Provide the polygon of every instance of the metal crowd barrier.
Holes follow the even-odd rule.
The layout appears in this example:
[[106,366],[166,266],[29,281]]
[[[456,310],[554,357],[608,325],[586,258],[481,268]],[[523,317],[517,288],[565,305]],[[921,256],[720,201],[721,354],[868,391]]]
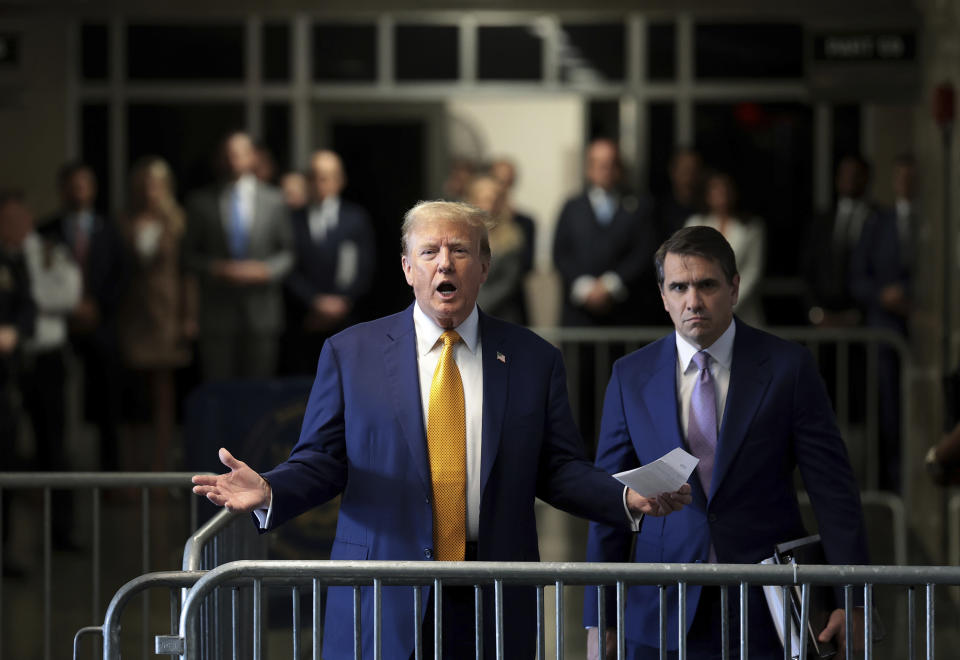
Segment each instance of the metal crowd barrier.
[[[2,472],[0,476],[0,528],[3,523],[3,499],[5,491],[43,491],[43,576],[42,580],[43,606],[42,621],[43,659],[51,659],[51,633],[53,588],[52,571],[52,490],[90,490],[92,513],[92,546],[90,566],[90,592],[92,617],[96,621],[100,616],[102,561],[103,554],[102,503],[103,491],[108,489],[139,488],[141,495],[140,508],[141,571],[149,571],[150,557],[151,509],[150,488],[179,488],[190,489],[192,473],[181,472],[111,473],[85,472]],[[198,498],[189,495],[189,529],[196,529]],[[5,603],[4,598],[3,577],[0,575],[0,623]],[[148,611],[144,606],[143,622],[146,630]],[[80,594],[59,594],[71,598],[79,598]],[[0,563],[2,563],[4,549],[0,543]],[[0,629],[0,639],[4,635]]]
[[[731,626],[739,625],[739,658],[746,660],[749,629],[747,615],[749,586],[779,586],[783,605],[789,601],[791,588],[801,587],[800,627],[806,628],[812,586],[830,586],[843,588],[847,640],[854,640],[855,590],[863,590],[863,656],[868,660],[874,659],[875,626],[873,588],[876,584],[907,587],[907,659],[914,660],[922,650],[926,660],[935,658],[935,587],[960,585],[960,567],[851,566],[703,564],[647,564],[347,561],[235,561],[207,572],[191,587],[180,611],[178,633],[156,637],[156,652],[193,660],[202,657],[194,625],[204,600],[222,588],[230,588],[234,600],[240,587],[252,586],[255,604],[261,602],[264,586],[281,586],[292,591],[294,657],[300,658],[300,590],[307,587],[312,598],[312,658],[320,659],[322,634],[320,607],[320,588],[331,585],[354,587],[354,657],[382,658],[382,588],[386,586],[431,586],[436,594],[444,586],[474,586],[476,621],[480,621],[484,586],[493,585],[496,635],[493,640],[497,660],[505,657],[503,626],[503,586],[522,585],[536,587],[537,660],[545,660],[547,610],[544,587],[556,586],[552,617],[556,622],[556,659],[562,659],[564,622],[563,589],[564,585],[600,585],[598,596],[600,628],[616,627],[616,658],[624,659],[626,588],[632,585],[660,586],[660,656],[665,659],[668,639],[666,590],[669,585],[678,587],[678,621],[685,621],[688,585],[718,585],[721,590],[723,639],[722,656],[725,660],[734,657],[729,646]],[[234,617],[233,642],[236,646],[241,628],[253,637],[252,659],[265,658],[261,633],[263,609],[255,605],[252,622],[246,625]],[[419,622],[423,615],[421,590],[413,589],[415,658],[422,660],[423,652]],[[442,657],[442,607],[433,608],[434,652],[437,660]],[[373,587],[373,620],[361,620],[360,588]],[[731,622],[727,607],[732,587],[740,594],[739,622]],[[150,581],[169,586],[180,584],[178,575],[154,574],[130,590]],[[923,641],[917,638],[918,609],[917,591],[922,588],[924,601]],[[361,648],[361,626],[373,625],[373,650]],[[604,607],[604,589],[616,589],[616,612],[606,613]],[[677,639],[679,659],[687,658],[686,633],[680,630]],[[783,626],[789,637],[791,607],[784,607]],[[483,658],[483,637],[475,636],[476,658]],[[604,635],[599,635],[598,648],[601,659],[606,651]],[[801,657],[806,657],[806,635],[801,635]],[[855,657],[854,643],[847,646],[847,660]],[[113,602],[129,599],[125,592]],[[784,651],[785,660],[792,658],[788,649]]]

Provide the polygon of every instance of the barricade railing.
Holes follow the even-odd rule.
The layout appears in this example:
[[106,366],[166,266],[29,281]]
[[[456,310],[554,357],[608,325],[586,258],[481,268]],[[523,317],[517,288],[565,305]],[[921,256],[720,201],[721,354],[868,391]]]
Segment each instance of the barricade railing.
[[[103,543],[103,521],[102,500],[104,491],[114,489],[138,489],[140,493],[140,510],[141,572],[148,572],[150,563],[151,505],[150,489],[159,488],[192,488],[191,478],[194,473],[174,472],[1,472],[0,477],[0,527],[3,523],[3,510],[2,501],[7,491],[41,491],[43,498],[42,532],[43,536],[42,604],[43,659],[51,659],[53,581],[52,576],[52,509],[53,505],[52,490],[90,490],[91,520],[90,600],[93,621],[99,619],[100,614]],[[196,529],[198,498],[189,497],[189,529]],[[3,621],[4,594],[3,577],[0,575],[0,622]],[[80,594],[61,594],[77,601]],[[143,617],[145,629],[148,613],[145,606]],[[4,549],[0,543],[0,562],[2,562]],[[4,631],[0,630],[1,639]]]
[[[503,586],[535,586],[537,659],[546,659],[547,608],[544,588],[556,587],[551,617],[555,622],[556,659],[563,658],[564,585],[598,585],[599,628],[616,628],[616,658],[625,658],[626,591],[632,585],[651,585],[660,587],[660,657],[665,657],[668,641],[667,587],[677,587],[677,621],[686,621],[687,588],[692,585],[720,586],[723,636],[722,658],[736,657],[729,647],[731,625],[739,626],[739,657],[747,658],[749,586],[778,586],[787,638],[791,627],[790,589],[801,589],[800,627],[805,631],[810,611],[810,587],[829,586],[842,589],[846,639],[854,640],[856,592],[862,590],[863,652],[866,660],[873,660],[875,636],[874,585],[905,586],[907,598],[904,619],[908,627],[906,658],[913,660],[921,651],[928,660],[935,658],[935,587],[960,585],[960,567],[697,564],[639,564],[482,562],[294,561],[234,561],[209,571],[191,587],[180,612],[178,634],[156,637],[156,651],[190,660],[199,658],[199,640],[193,628],[204,600],[221,588],[230,588],[235,599],[238,588],[251,586],[254,594],[253,621],[246,627],[234,619],[234,645],[241,627],[252,632],[254,660],[264,657],[260,603],[265,585],[292,589],[294,657],[300,657],[300,614],[297,607],[304,584],[312,596],[312,658],[321,658],[320,589],[330,585],[354,587],[354,657],[382,658],[382,588],[390,586],[428,586],[437,594],[444,586],[474,586],[475,620],[482,618],[483,587],[493,587],[496,659],[504,659]],[[411,590],[416,659],[423,657],[420,623],[425,615],[420,588]],[[434,657],[442,657],[442,607],[433,607]],[[373,610],[371,619],[361,619],[360,587],[373,587]],[[734,625],[728,611],[731,587],[740,595],[739,619]],[[923,640],[917,639],[918,589],[924,592]],[[680,660],[687,658],[686,632],[680,628],[675,639]],[[373,625],[373,649],[362,649],[361,628]],[[604,589],[615,589],[616,612],[606,613]],[[477,634],[474,645],[478,657],[483,657],[483,636]],[[598,636],[599,657],[605,657],[605,635]],[[801,635],[801,657],[806,657],[806,635]],[[854,644],[848,644],[847,659],[854,658]]]

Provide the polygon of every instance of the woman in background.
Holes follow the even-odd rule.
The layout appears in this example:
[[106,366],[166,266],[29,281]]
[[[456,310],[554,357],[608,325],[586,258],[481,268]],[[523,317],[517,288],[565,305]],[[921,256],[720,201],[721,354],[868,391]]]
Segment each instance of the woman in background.
[[[180,265],[180,242],[185,230],[185,214],[175,199],[173,178],[169,165],[158,157],[146,157],[135,164],[130,179],[129,208],[120,223],[130,269],[130,280],[120,314],[120,343],[126,364],[146,386],[153,426],[153,448],[152,469],[160,471],[171,468],[170,440],[174,433],[175,413],[175,370],[188,364],[191,358],[190,342],[196,335],[196,300],[195,283],[183,275]],[[147,453],[139,447],[131,453],[135,463],[147,463]]]
[[494,224],[489,231],[490,248],[493,256],[487,280],[481,288],[477,300],[479,307],[488,314],[516,324],[525,324],[523,300],[525,268],[525,236],[519,225],[514,221],[513,214],[506,203],[505,191],[501,183],[491,176],[483,175],[472,180],[467,188],[466,202],[489,213]]
[[693,215],[686,221],[685,226],[703,225],[714,228],[724,236],[733,249],[740,277],[739,298],[734,310],[738,317],[748,324],[754,326],[763,326],[765,322],[761,304],[760,287],[765,261],[765,230],[760,218],[745,218],[737,214],[737,190],[732,178],[724,173],[714,173],[707,178],[705,190],[706,213]]

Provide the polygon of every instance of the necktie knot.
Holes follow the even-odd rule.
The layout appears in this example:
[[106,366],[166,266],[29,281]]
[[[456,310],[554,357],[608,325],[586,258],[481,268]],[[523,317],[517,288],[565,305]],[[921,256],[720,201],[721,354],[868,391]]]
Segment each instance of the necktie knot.
[[461,341],[460,335],[456,331],[450,330],[445,332],[441,335],[440,339],[443,343],[444,348],[452,347]]
[[705,351],[699,351],[693,355],[693,360],[699,370],[702,371],[709,368],[710,359],[710,355]]

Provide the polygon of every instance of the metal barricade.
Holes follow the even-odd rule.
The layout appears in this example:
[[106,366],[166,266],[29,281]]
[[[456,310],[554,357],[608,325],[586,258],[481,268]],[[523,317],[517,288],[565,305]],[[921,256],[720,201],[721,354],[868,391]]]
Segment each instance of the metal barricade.
[[[180,613],[179,634],[157,636],[156,651],[191,660],[199,658],[199,640],[192,630],[204,600],[221,588],[231,588],[231,592],[250,584],[257,604],[266,584],[290,587],[293,597],[294,657],[299,657],[299,591],[306,583],[312,595],[312,658],[319,658],[321,634],[319,591],[325,585],[352,586],[354,590],[354,657],[362,658],[360,626],[373,625],[373,649],[366,649],[366,655],[380,660],[382,652],[382,588],[389,586],[430,586],[436,594],[444,586],[474,586],[476,615],[482,606],[482,586],[493,586],[496,635],[493,640],[498,660],[504,658],[503,586],[528,586],[536,588],[537,659],[546,658],[545,631],[547,616],[544,586],[557,586],[552,616],[556,622],[556,659],[563,658],[563,585],[598,585],[599,628],[616,628],[616,658],[624,658],[626,591],[632,585],[660,586],[660,655],[665,658],[668,641],[666,588],[676,586],[678,621],[686,621],[688,585],[719,585],[723,604],[727,604],[731,587],[740,593],[739,621],[740,657],[746,659],[749,630],[747,615],[748,587],[766,585],[780,588],[781,605],[786,606],[791,588],[801,589],[800,627],[807,627],[811,586],[829,586],[842,588],[846,613],[845,638],[854,641],[855,590],[863,590],[863,646],[866,659],[874,659],[874,585],[897,585],[907,588],[905,620],[908,627],[907,658],[913,660],[921,650],[928,660],[935,658],[935,587],[960,585],[960,567],[697,564],[636,564],[473,562],[305,561],[235,561],[209,571],[191,588]],[[419,624],[424,614],[420,589],[411,590],[416,658],[423,657]],[[264,657],[261,608],[254,607],[252,626],[254,660]],[[442,608],[436,607],[433,612],[435,657],[442,657]],[[373,588],[373,610],[371,619],[362,619],[360,609],[360,587]],[[922,588],[925,612],[922,643],[917,637],[917,590]],[[616,612],[604,612],[604,588],[615,588]],[[687,658],[685,626],[676,630],[679,659]],[[732,623],[725,607],[722,614],[723,640],[729,640]],[[782,622],[788,639],[792,623],[787,605]],[[599,657],[604,657],[605,635],[598,636]],[[806,635],[801,635],[801,657],[806,657]],[[724,643],[723,658],[735,657]],[[481,636],[476,636],[475,649],[484,643]],[[854,657],[852,643],[847,652],[848,660]],[[234,619],[235,632],[242,625]]]
[[[0,527],[3,514],[2,500],[6,491],[43,491],[43,513],[42,526],[43,542],[42,613],[43,659],[51,658],[53,602],[52,555],[52,490],[90,490],[91,524],[90,600],[93,621],[99,619],[104,548],[103,537],[103,490],[133,488],[140,490],[140,511],[139,516],[141,548],[141,572],[148,572],[150,563],[151,505],[150,490],[154,488],[179,488],[190,489],[192,473],[178,472],[163,473],[159,472],[135,473],[62,472],[20,473],[0,472]],[[188,506],[189,530],[197,527],[197,498],[189,496]],[[2,621],[4,598],[3,579],[0,575],[0,621]],[[59,594],[65,598],[78,600],[82,594]],[[145,630],[148,611],[145,605],[143,617]],[[4,551],[0,544],[0,563]]]

